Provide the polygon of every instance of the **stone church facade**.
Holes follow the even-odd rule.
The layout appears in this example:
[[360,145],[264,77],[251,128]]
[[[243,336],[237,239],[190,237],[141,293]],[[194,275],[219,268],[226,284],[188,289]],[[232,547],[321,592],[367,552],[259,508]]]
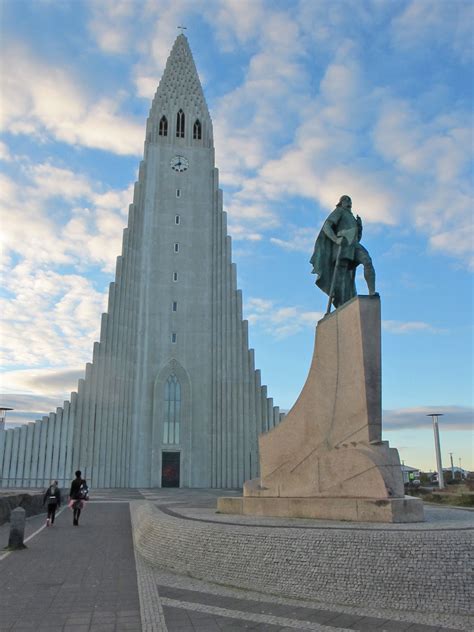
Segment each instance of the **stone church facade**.
[[123,238],[122,254],[117,258],[115,281],[110,284],[107,312],[102,315],[100,341],[94,343],[93,358],[71,399],[42,419],[19,428],[0,432],[0,485],[41,487],[51,480],[68,481],[79,468],[92,487],[238,487],[258,474],[258,435],[279,423],[280,415],[254,366],[254,351],[248,347],[248,327],[242,316],[242,295],[236,284],[236,269],[231,258],[231,248],[214,159],[212,123],[187,39],[179,34],[172,49],[147,120],[144,154]]

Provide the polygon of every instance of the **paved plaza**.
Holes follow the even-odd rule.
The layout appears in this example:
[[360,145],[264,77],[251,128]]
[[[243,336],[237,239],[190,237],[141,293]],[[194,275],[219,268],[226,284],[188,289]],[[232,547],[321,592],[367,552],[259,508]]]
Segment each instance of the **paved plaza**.
[[[455,615],[428,616],[424,613],[374,609],[365,603],[350,607],[309,599],[293,599],[225,586],[150,566],[134,549],[133,543],[130,504],[146,500],[163,511],[186,520],[207,522],[221,490],[157,490],[94,490],[78,527],[73,527],[71,511],[66,507],[62,509],[53,527],[44,528],[45,515],[27,519],[26,538],[27,549],[8,553],[2,552],[8,541],[9,524],[0,526],[0,632],[8,630],[41,630],[71,632],[127,631],[162,632],[226,632],[248,630],[273,632],[306,631],[336,632],[341,630],[423,632],[469,630],[474,627],[467,617]],[[469,524],[473,512],[448,509],[428,508],[426,517],[434,526],[448,523]],[[235,517],[216,516],[222,528]],[[266,519],[269,531],[278,524],[278,520]]]

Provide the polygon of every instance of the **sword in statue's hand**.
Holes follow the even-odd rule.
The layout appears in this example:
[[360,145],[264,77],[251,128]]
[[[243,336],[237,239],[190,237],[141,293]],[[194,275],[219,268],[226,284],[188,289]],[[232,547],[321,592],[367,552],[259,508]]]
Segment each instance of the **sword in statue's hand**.
[[344,241],[346,241],[348,245],[352,245],[356,239],[357,228],[351,228],[350,229],[342,230],[336,236],[342,239],[339,241],[335,264],[330,288],[329,297],[326,313],[325,315],[330,313],[331,306],[334,295],[335,284],[337,272],[339,265],[340,257]]

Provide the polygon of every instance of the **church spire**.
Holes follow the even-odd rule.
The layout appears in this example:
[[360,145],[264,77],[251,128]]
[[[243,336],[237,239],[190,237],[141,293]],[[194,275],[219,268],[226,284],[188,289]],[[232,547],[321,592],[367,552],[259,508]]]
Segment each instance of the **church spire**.
[[148,140],[169,144],[175,144],[178,140],[180,144],[193,145],[197,142],[202,145],[209,147],[213,144],[212,124],[200,81],[191,51],[186,37],[181,33],[176,39],[168,58],[164,72],[152,103],[148,125]]

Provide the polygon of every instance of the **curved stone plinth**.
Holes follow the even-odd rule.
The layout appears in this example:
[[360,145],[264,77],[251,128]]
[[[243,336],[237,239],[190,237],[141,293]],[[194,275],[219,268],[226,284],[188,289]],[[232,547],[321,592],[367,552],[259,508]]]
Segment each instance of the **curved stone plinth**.
[[[247,514],[307,517],[398,522],[423,520],[423,504],[417,500],[405,501],[403,481],[398,452],[381,439],[381,333],[380,300],[378,296],[357,296],[322,319],[317,326],[314,354],[306,382],[295,404],[280,425],[259,437],[261,478],[245,482],[242,510]],[[225,512],[224,506],[236,514],[239,504],[234,501],[219,503],[219,509]]]
[[[473,530],[469,528],[472,512],[433,508],[430,522],[407,525],[331,522],[236,516],[225,516],[207,508],[173,505],[158,508],[148,502],[134,501],[131,506],[136,549],[152,566],[213,583],[269,594],[353,606],[369,603],[373,608],[424,612],[439,622],[436,612],[448,615],[468,615],[471,611]],[[438,516],[444,510],[450,519],[442,521]]]

